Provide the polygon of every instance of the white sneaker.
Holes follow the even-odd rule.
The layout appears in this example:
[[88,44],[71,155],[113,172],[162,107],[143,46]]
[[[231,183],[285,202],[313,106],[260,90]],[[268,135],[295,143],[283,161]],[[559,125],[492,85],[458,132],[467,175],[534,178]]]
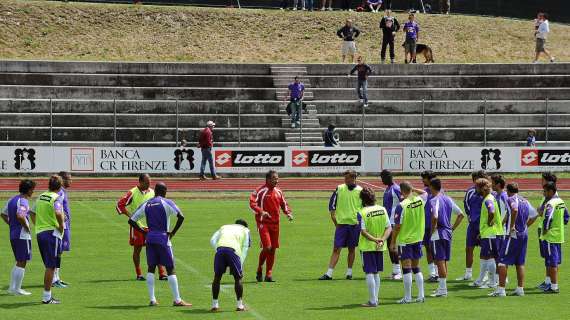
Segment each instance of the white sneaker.
[[488,296],[493,297],[506,297],[506,294],[504,292],[500,292],[497,290],[495,291],[494,291],[488,294]]
[[392,280],[402,280],[402,276],[401,273],[396,273],[398,274],[392,274],[391,277]]
[[404,298],[401,299],[396,302],[399,304],[408,304],[412,303],[412,300],[408,300]]
[[368,107],[368,103],[364,103],[364,105],[363,105],[365,108]]
[[555,57],[552,57],[550,60],[551,63],[554,63],[555,61]]
[[471,275],[466,274],[462,276],[455,279],[457,281],[468,281],[472,280],[472,275]]
[[296,6],[294,9],[293,7],[293,11],[297,11],[297,10]]
[[326,9],[327,8],[323,7],[319,10],[321,11],[325,11]]
[[16,290],[10,290],[9,288],[8,293],[8,294],[13,295],[18,295],[27,296],[31,295],[31,293],[27,291],[22,289]]
[[425,297],[419,297],[415,299],[414,302],[419,303],[424,303],[425,301]]
[[331,11],[333,11],[333,9],[334,8],[330,7],[326,10]]
[[447,291],[441,290],[438,289],[437,291],[436,289],[434,293],[429,296],[433,297],[447,297]]
[[359,99],[360,104],[361,103],[364,103],[364,99]]
[[513,293],[510,294],[510,296],[523,296],[525,295],[524,291],[520,291],[515,289],[513,292]]
[[480,282],[476,280],[476,281],[473,282],[469,284],[470,287],[474,287],[482,289],[487,289],[489,288],[486,283],[482,282]]

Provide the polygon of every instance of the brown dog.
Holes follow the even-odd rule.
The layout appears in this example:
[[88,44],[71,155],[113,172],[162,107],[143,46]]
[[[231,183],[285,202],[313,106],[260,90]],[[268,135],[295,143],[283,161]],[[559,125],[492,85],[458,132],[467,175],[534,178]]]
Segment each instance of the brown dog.
[[[422,44],[416,44],[416,56],[421,55],[423,55],[425,59],[425,63],[435,63],[433,56],[432,49],[428,45]],[[415,59],[412,63],[416,63]],[[401,45],[404,46],[405,44]]]

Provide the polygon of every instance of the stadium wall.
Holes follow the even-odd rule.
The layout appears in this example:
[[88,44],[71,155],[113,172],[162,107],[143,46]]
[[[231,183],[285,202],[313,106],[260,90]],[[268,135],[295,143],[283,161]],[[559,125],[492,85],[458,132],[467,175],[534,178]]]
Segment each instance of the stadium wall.
[[[568,0],[544,0],[539,2],[531,0],[451,0],[451,12],[456,13],[498,16],[512,17],[526,19],[534,18],[538,10],[543,10],[549,13],[552,21],[570,23],[570,12],[568,9]],[[140,0],[146,4],[196,5],[205,6],[220,6],[237,5],[238,0]],[[281,0],[240,0],[241,7],[278,8],[281,4]],[[415,3],[411,0],[409,1],[392,1],[392,8],[395,10],[405,10],[409,9],[409,3]],[[128,3],[134,2],[129,0],[74,0],[72,1],[87,2]],[[433,0],[423,0],[424,4],[430,4],[435,12],[439,12],[439,1]],[[340,8],[341,0],[333,0],[334,7]],[[354,8],[363,1],[353,0],[352,4]],[[416,0],[414,8],[420,8],[420,1]]]
[[[285,173],[298,174],[330,174],[352,169],[362,173],[376,173],[386,168],[394,172],[413,173],[429,170],[452,173],[466,173],[481,169],[502,172],[520,172],[565,171],[570,165],[570,148],[487,147],[400,147],[378,148],[373,147],[351,148],[293,147],[283,148],[215,148],[215,163],[219,173],[241,175],[260,174],[270,169]],[[142,172],[166,175],[177,175],[198,174],[201,160],[201,152],[198,148],[136,147],[127,148],[81,147],[49,147],[22,146],[18,147],[0,147],[0,174],[26,173],[31,174],[55,172],[63,170],[79,174],[113,175],[120,174],[136,174]]]

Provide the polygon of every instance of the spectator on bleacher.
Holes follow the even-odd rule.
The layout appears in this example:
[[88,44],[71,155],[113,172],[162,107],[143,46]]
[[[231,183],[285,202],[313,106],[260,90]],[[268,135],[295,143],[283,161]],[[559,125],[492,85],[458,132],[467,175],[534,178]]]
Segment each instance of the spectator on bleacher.
[[364,60],[360,55],[357,59],[357,65],[355,65],[348,75],[349,77],[355,73],[353,72],[357,72],[357,85],[356,90],[361,103],[364,103],[364,107],[368,107],[367,84],[367,80],[368,76],[372,73],[371,67],[364,63]]
[[382,5],[382,0],[367,0],[366,2],[371,12],[379,12],[380,8]]
[[213,158],[212,152],[213,144],[213,130],[215,127],[215,123],[211,120],[207,122],[206,126],[200,133],[199,138],[199,142],[198,146],[201,150],[202,157],[200,171],[200,180],[206,180],[205,172],[206,162],[208,162],[212,179],[216,180],[220,178],[216,173]]
[[294,11],[298,9],[301,10],[306,10],[305,7],[305,0],[293,0],[293,9]]
[[287,9],[288,5],[288,0],[282,0],[281,3],[280,10],[284,10]]
[[321,11],[326,11],[324,10],[333,11],[332,4],[332,0],[328,0],[328,9],[326,5],[327,4],[327,0],[322,0],[321,3]]
[[325,147],[336,147],[340,146],[339,142],[339,138],[335,131],[336,127],[332,122],[324,132],[323,136],[324,144]]
[[381,19],[380,24],[380,28],[382,31],[383,35],[381,51],[381,63],[383,64],[385,63],[387,46],[389,46],[391,63],[393,64],[395,59],[394,41],[396,33],[400,30],[400,25],[398,21],[395,17],[391,15],[391,10],[387,9],[385,12],[385,16]]
[[540,57],[540,54],[543,53],[549,58],[550,62],[554,62],[555,59],[546,48],[546,42],[549,31],[550,33],[549,23],[546,13],[539,13],[538,18],[538,27],[535,32],[536,44],[536,53],[534,63],[537,63]]
[[353,20],[347,19],[345,24],[342,28],[337,31],[337,36],[343,39],[342,52],[342,62],[344,63],[347,55],[350,56],[350,63],[353,63],[354,57],[356,50],[355,39],[360,35],[360,31],[356,28],[352,26]]
[[535,147],[536,145],[536,131],[533,129],[529,129],[527,135],[527,137],[526,146],[531,147]]
[[348,11],[352,11],[351,6],[352,8],[352,0],[342,0],[341,5],[341,9],[344,10]]
[[439,0],[440,10],[441,13],[444,14],[449,14],[450,12],[451,0]]
[[295,75],[294,82],[290,83],[288,87],[288,95],[285,99],[289,98],[289,103],[287,109],[291,111],[290,115],[291,117],[291,127],[294,128],[300,125],[300,116],[301,116],[303,100],[305,88],[304,84],[301,82],[298,76]]
[[[403,29],[405,33],[405,40],[404,44],[405,54],[405,63],[411,62],[412,63],[416,63],[416,45],[419,38],[419,31],[420,31],[418,23],[415,20],[415,13],[409,13],[408,21],[404,24]],[[408,55],[411,58],[408,61]]]
[[313,11],[314,9],[314,0],[304,0],[305,2],[305,9],[309,11]]

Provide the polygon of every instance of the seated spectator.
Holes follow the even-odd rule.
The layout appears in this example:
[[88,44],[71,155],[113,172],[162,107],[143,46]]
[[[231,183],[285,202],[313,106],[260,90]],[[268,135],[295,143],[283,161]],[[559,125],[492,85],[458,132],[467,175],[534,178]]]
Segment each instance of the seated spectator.
[[366,2],[371,12],[376,12],[374,13],[380,12],[380,9],[382,5],[383,0],[367,0]]
[[339,141],[339,137],[335,130],[336,129],[335,125],[331,123],[328,127],[324,132],[323,136],[324,144],[325,147],[338,147],[340,146]]
[[533,129],[529,129],[528,132],[527,137],[526,146],[531,147],[535,147],[536,145],[536,131]]

